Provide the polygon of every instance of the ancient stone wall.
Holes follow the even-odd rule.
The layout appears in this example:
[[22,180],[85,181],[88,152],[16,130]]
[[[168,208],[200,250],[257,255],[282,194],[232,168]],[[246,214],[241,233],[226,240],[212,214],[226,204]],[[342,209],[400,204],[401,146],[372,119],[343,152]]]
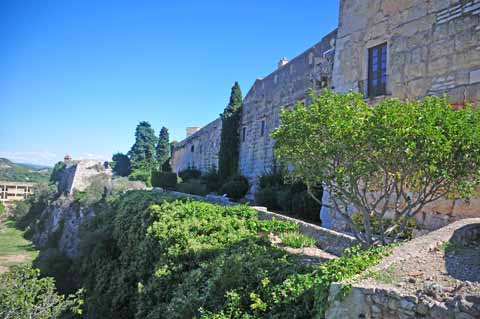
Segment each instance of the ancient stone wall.
[[318,92],[331,85],[336,30],[323,38],[320,42],[287,63],[282,65],[275,71],[262,79],[257,79],[245,98],[243,104],[240,134],[240,170],[254,185],[258,176],[269,170],[273,162],[273,152],[274,142],[270,134],[279,124],[279,112],[284,107],[291,107],[298,102],[308,103],[307,98],[308,91],[312,89]]
[[208,171],[213,167],[218,168],[218,155],[220,147],[220,141],[222,122],[220,118],[219,118],[194,133],[176,145],[173,151],[171,161],[172,171],[178,172],[190,167],[194,167],[204,172]]
[[365,93],[367,85],[368,63],[368,49],[387,42],[387,95],[405,99],[415,99],[430,95],[447,93],[453,103],[463,104],[465,101],[476,102],[480,101],[480,0],[437,0],[433,1],[417,0],[342,0],[341,4],[333,76],[333,85],[336,91],[358,90]]
[[104,162],[97,160],[77,160],[75,161],[70,161],[67,165],[62,175],[59,185],[59,190],[68,194],[73,194],[74,191],[84,191],[91,183],[91,181],[95,176],[104,175],[109,178],[112,176],[112,171],[109,167],[105,167]]

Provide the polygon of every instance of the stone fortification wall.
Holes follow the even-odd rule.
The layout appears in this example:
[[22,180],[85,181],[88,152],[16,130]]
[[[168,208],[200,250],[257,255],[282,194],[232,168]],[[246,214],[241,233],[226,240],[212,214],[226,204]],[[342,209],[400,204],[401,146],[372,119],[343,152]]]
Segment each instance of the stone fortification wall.
[[462,104],[466,101],[480,102],[480,0],[438,0],[434,1],[416,0],[342,0],[341,5],[333,77],[333,85],[337,91],[358,90],[364,93],[367,85],[368,69],[368,49],[387,42],[387,95],[405,99],[415,99],[430,95],[447,93],[453,103]]
[[71,161],[67,163],[61,179],[59,185],[59,190],[68,194],[73,194],[74,191],[83,191],[90,185],[91,181],[95,176],[104,175],[109,178],[112,176],[112,172],[110,168],[105,166],[103,161],[97,160],[77,160],[75,161]]
[[178,172],[189,167],[194,167],[204,172],[208,171],[213,167],[218,168],[218,155],[220,147],[220,141],[222,122],[220,118],[219,118],[194,133],[176,145],[173,151],[171,161],[172,171]]
[[318,92],[330,86],[332,73],[336,31],[333,31],[315,45],[287,63],[282,65],[275,71],[262,79],[257,79],[245,98],[243,103],[240,136],[241,140],[240,149],[240,171],[255,185],[257,177],[270,169],[273,162],[273,153],[274,141],[269,134],[280,124],[279,115],[282,108],[290,108],[299,102],[308,104],[308,91],[312,89]]

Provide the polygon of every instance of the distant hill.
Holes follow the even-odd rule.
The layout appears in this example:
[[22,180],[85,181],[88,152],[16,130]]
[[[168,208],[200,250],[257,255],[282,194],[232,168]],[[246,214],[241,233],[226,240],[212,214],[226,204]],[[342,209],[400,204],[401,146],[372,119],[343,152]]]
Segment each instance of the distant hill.
[[30,182],[48,182],[52,169],[47,167],[40,166],[31,164],[22,164],[14,163],[9,160],[4,158],[0,158],[0,180],[3,181]]

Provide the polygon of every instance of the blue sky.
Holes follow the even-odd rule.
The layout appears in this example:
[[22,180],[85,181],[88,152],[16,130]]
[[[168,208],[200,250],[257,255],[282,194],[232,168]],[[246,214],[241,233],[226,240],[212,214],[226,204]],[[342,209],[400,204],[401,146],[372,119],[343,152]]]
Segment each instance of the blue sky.
[[227,103],[232,83],[239,80],[244,96],[256,78],[265,76],[274,70],[281,56],[292,58],[314,44],[337,26],[339,0],[253,1],[120,1],[74,0],[70,1],[0,0],[0,155],[17,161],[51,165],[68,153],[75,158],[91,158],[108,159],[116,151],[127,152],[134,141],[135,126],[142,120],[150,121],[157,134],[162,125],[169,128],[171,139],[182,140],[187,126],[202,126],[215,119]]

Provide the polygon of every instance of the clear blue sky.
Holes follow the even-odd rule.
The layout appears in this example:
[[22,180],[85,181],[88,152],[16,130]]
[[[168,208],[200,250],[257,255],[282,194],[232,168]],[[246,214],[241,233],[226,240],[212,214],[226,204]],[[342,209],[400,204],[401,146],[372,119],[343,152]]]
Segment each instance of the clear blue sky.
[[171,139],[184,139],[186,126],[202,126],[215,119],[227,103],[232,83],[239,80],[244,96],[256,78],[265,76],[274,70],[281,56],[292,58],[317,42],[337,25],[339,0],[249,1],[170,1],[26,0],[0,0],[0,156],[23,162],[50,164],[62,159],[65,153],[69,153],[75,158],[110,158],[115,151],[127,152],[134,141],[134,130],[139,121],[148,120],[158,133],[161,126],[169,127]]

